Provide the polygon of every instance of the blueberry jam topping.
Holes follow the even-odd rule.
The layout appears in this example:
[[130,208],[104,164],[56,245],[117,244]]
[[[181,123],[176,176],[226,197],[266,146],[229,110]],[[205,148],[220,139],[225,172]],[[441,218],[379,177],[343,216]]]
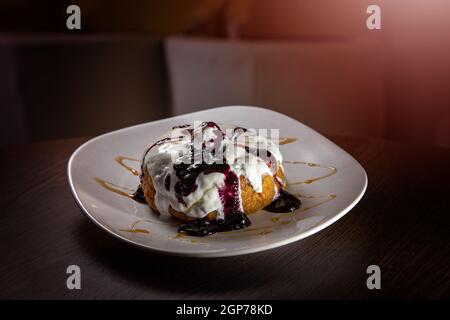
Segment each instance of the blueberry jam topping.
[[[191,156],[191,163],[187,163],[183,162],[174,164],[173,168],[178,179],[174,187],[176,197],[179,202],[185,204],[183,198],[196,191],[198,187],[196,183],[196,178],[202,173],[206,175],[207,174],[215,172],[223,173],[226,177],[229,172],[231,173],[229,165],[225,163],[225,159],[223,159],[222,163],[218,164],[214,162],[210,164],[206,163],[203,158],[203,151],[206,147],[205,143],[203,142],[200,150],[197,150],[192,143],[190,150]],[[203,122],[201,128],[202,132],[207,128],[214,128],[216,132],[216,137],[222,137],[223,133],[219,126],[213,122]],[[195,159],[201,159],[201,162],[195,162]],[[195,133],[191,134],[192,140]]]
[[[230,166],[227,163],[219,164],[214,163],[210,164],[203,162],[201,163],[188,164],[182,163],[173,165],[175,173],[179,180],[175,185],[175,192],[178,200],[183,203],[182,197],[185,197],[197,190],[196,178],[202,173],[206,175],[212,173],[223,173],[225,176],[225,187],[230,183],[238,187],[236,175],[230,170]],[[229,197],[230,191],[223,191],[223,198],[222,199],[229,203]],[[236,178],[232,178],[233,174]]]
[[147,204],[147,202],[145,198],[143,190],[140,184],[139,186],[135,192],[134,192],[132,196],[133,200],[134,200],[140,203]]
[[224,214],[227,219],[235,213],[240,212],[241,206],[240,202],[239,185],[239,177],[232,171],[231,171],[229,165],[224,173],[225,177],[224,178],[224,186],[218,190],[219,194],[223,207]]
[[268,211],[275,213],[285,213],[292,212],[300,208],[301,204],[301,201],[297,198],[285,190],[281,189],[279,193],[279,196],[270,204],[264,209]]
[[198,219],[192,221],[184,224],[179,227],[178,232],[187,234],[193,236],[207,236],[219,232],[236,230],[248,227],[251,223],[247,216],[243,212],[238,211],[231,214],[229,214],[225,220],[221,219],[214,221],[210,221],[206,218]]
[[168,192],[170,190],[170,186],[171,180],[170,175],[167,175],[165,178],[164,182],[165,188]]
[[203,164],[189,164],[181,163],[179,164],[174,164],[173,166],[175,173],[179,180],[176,183],[174,187],[175,193],[177,198],[180,203],[184,203],[183,197],[185,197],[192,193],[196,191],[197,187],[196,183],[196,179],[203,170]]
[[[249,225],[250,221],[241,211],[239,188],[239,178],[231,169],[225,158],[222,159],[222,163],[206,163],[202,157],[201,162],[187,163],[178,163],[173,165],[174,170],[178,180],[174,187],[176,197],[180,203],[184,203],[183,198],[196,191],[198,187],[196,183],[197,177],[201,174],[207,175],[213,173],[222,173],[224,176],[224,184],[218,191],[221,201],[223,209],[224,219],[219,219],[215,221],[210,221],[206,218],[194,220],[181,226],[179,231],[192,235],[199,236],[203,236],[220,231],[240,229]],[[203,122],[201,128],[202,131],[208,128],[213,128],[215,135],[218,139],[210,139],[202,143],[201,150],[196,151],[192,145],[191,149],[191,159],[196,159],[194,152],[201,152],[209,145],[219,143],[225,134],[215,122]],[[211,155],[215,156],[214,151]]]
[[178,231],[187,233],[196,236],[202,236],[214,233],[220,231],[234,230],[243,228],[249,225],[250,221],[247,218],[241,211],[239,188],[239,177],[233,172],[228,164],[207,164],[203,162],[201,164],[193,165],[180,164],[174,165],[175,172],[179,180],[174,187],[178,201],[183,201],[182,197],[188,195],[197,189],[196,179],[200,173],[207,174],[218,172],[224,174],[224,185],[218,191],[223,206],[224,220],[210,221],[206,219],[199,219],[181,226]]

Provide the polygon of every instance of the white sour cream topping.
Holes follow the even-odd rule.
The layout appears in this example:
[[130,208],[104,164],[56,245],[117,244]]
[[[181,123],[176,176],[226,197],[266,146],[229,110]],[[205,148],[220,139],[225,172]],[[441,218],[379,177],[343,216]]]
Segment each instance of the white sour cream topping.
[[[235,173],[237,177],[244,176],[256,192],[262,192],[262,176],[267,175],[272,176],[276,174],[278,166],[282,166],[282,157],[277,145],[263,136],[257,134],[253,131],[234,131],[235,126],[220,124],[220,128],[225,135],[222,140],[220,131],[214,127],[196,128],[190,126],[177,129],[164,135],[160,139],[172,137],[170,141],[165,141],[154,146],[144,154],[143,165],[151,177],[156,191],[155,198],[155,204],[159,212],[163,214],[168,214],[169,206],[178,211],[182,212],[191,217],[202,218],[212,211],[217,211],[217,219],[224,219],[224,210],[219,193],[219,189],[224,186],[224,174],[220,172],[214,172],[206,174],[200,173],[195,180],[197,188],[179,201],[175,191],[175,186],[179,179],[174,168],[174,163],[180,163],[191,158],[190,150],[192,146],[191,133],[194,132],[194,136],[199,137],[196,151],[201,149],[202,144],[211,150],[216,146],[216,153],[204,152],[204,161],[208,163],[223,159],[230,166],[230,170]],[[255,152],[247,152],[247,150],[256,150],[257,147],[260,151],[259,157]],[[168,179],[171,183],[168,191],[166,188]],[[224,154],[218,153],[217,150],[225,150]],[[279,195],[276,187],[275,197]],[[240,188],[238,192],[240,198]]]

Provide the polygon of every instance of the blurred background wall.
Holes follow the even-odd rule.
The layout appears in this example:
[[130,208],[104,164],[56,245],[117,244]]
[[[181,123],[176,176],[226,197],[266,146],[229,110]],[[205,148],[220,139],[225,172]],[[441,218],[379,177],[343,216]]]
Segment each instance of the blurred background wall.
[[[340,0],[177,0],[155,1],[47,1],[5,0],[0,3],[0,102],[1,146],[50,139],[93,135],[130,125],[195,110],[230,104],[252,104],[267,107],[287,114],[326,134],[374,137],[450,147],[450,0]],[[382,30],[370,31],[366,29],[366,9],[369,4],[379,4],[382,15]],[[81,31],[66,30],[66,8],[71,3],[81,7]]]

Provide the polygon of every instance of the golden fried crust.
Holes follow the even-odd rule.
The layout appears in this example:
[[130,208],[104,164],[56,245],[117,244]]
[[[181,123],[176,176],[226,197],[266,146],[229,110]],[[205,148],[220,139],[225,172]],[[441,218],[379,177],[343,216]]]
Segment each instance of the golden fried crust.
[[[249,214],[259,211],[271,203],[275,195],[275,187],[279,190],[279,184],[274,181],[275,178],[269,175],[264,175],[262,183],[262,192],[260,193],[255,192],[249,181],[244,176],[240,176],[240,183],[242,204],[244,213]],[[151,209],[158,213],[159,212],[155,204],[155,190],[152,179],[148,173],[146,168],[144,168],[144,174],[141,180],[141,186],[144,192],[145,198]],[[169,207],[169,213],[175,218],[182,221],[188,221],[196,219],[188,216],[185,213],[175,210],[171,207]],[[280,165],[277,174],[277,175],[284,185],[285,180],[284,173]],[[216,220],[216,210],[208,214],[208,220]]]
[[141,187],[144,193],[145,198],[147,202],[151,209],[158,213],[159,213],[158,209],[156,208],[155,201],[155,197],[156,191],[154,187],[153,182],[146,168],[144,168],[143,171],[143,175],[141,178]]
[[[244,213],[249,214],[256,212],[262,209],[267,206],[272,202],[275,195],[275,188],[279,189],[279,185],[274,181],[274,177],[265,174],[262,178],[262,192],[260,193],[255,192],[249,181],[243,176],[240,176],[240,183],[242,204]],[[284,175],[281,167],[278,168],[277,176],[284,182]]]

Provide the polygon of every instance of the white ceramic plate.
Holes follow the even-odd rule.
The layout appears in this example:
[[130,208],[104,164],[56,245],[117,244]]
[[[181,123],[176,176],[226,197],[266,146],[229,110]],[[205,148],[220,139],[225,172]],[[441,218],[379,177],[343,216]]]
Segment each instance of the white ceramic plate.
[[[361,165],[345,151],[315,131],[288,116],[262,108],[242,106],[231,106],[206,110],[139,125],[104,134],[85,143],[74,152],[69,161],[68,168],[69,183],[74,196],[79,205],[89,218],[109,233],[129,243],[157,252],[175,255],[198,257],[207,257],[230,256],[251,253],[278,247],[307,237],[325,228],[343,216],[362,198],[367,186],[367,176]],[[293,214],[278,214],[262,211],[248,216],[253,224],[248,228],[229,232],[219,233],[203,238],[177,235],[177,227],[172,219],[156,215],[146,205],[138,203],[125,195],[138,187],[139,178],[115,160],[119,156],[140,159],[146,147],[174,126],[193,122],[198,120],[232,124],[249,128],[280,128],[280,137],[293,137],[298,139],[294,142],[280,146],[284,160],[301,162],[284,164],[289,191],[300,196],[303,206]],[[131,160],[123,160],[125,165],[139,170],[139,162]],[[110,190],[117,189],[119,193]]]

